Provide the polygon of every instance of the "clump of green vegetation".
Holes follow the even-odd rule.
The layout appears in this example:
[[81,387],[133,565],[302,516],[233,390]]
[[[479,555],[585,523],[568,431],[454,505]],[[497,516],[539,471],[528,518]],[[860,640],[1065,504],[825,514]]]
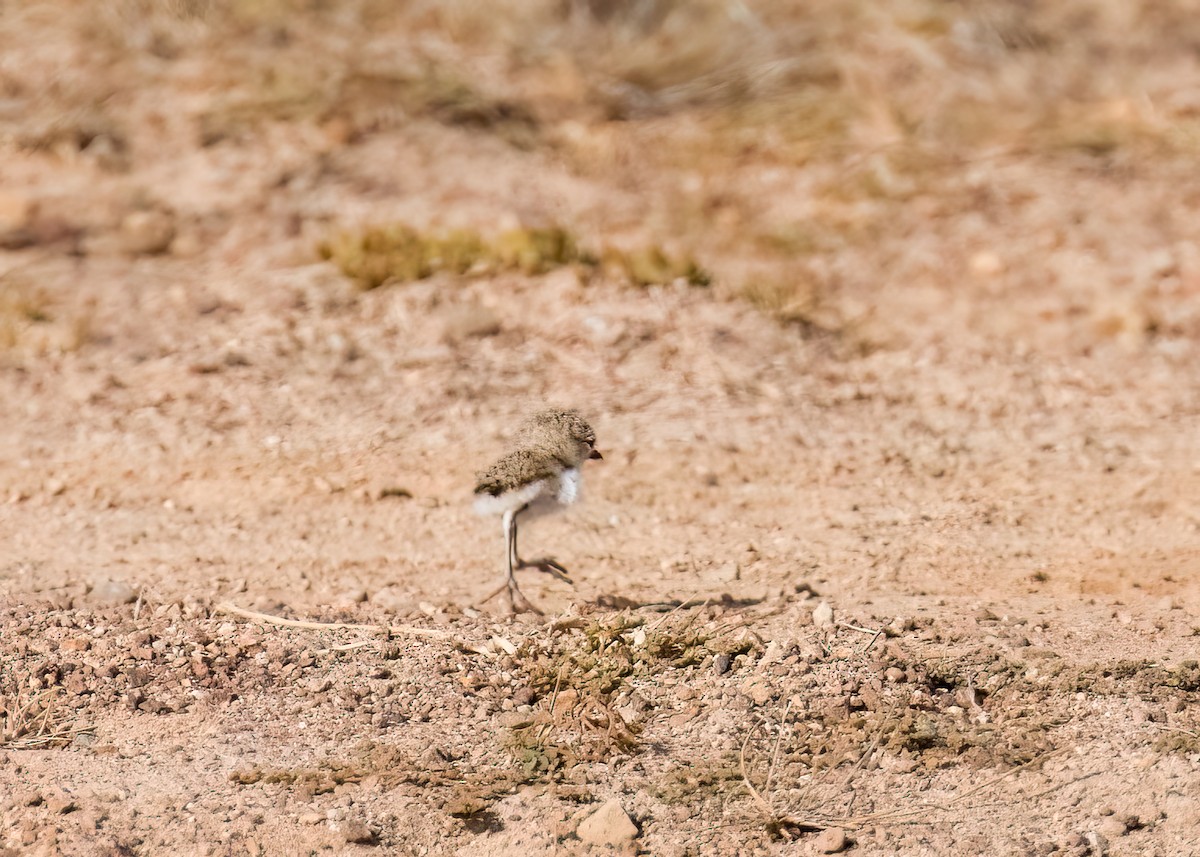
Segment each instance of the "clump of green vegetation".
[[372,289],[391,281],[406,282],[424,279],[437,273],[482,275],[505,270],[519,270],[528,274],[538,274],[583,260],[571,235],[559,227],[509,230],[490,242],[471,231],[459,230],[441,234],[424,234],[402,223],[371,228],[359,232],[340,232],[318,245],[320,257],[334,262],[344,274],[357,282],[365,289]]
[[712,277],[689,256],[673,256],[653,245],[626,251],[608,249],[601,258],[582,248],[572,233],[561,226],[512,229],[489,239],[467,229],[441,233],[424,233],[402,223],[336,233],[319,244],[317,249],[321,258],[334,262],[344,274],[368,290],[390,282],[411,282],[442,273],[464,276],[488,275],[504,271],[518,271],[527,275],[537,275],[575,264],[591,270],[601,267],[606,274],[638,286],[669,283],[681,279],[694,286],[709,286]]
[[423,235],[407,225],[395,224],[389,226],[369,228],[361,232],[341,232],[322,242],[317,248],[321,257],[334,262],[344,274],[354,280],[364,289],[372,289],[391,281],[411,281],[424,279],[435,273],[444,271],[463,275],[485,260],[485,248],[478,236],[463,232],[453,232],[438,236]]
[[706,287],[712,284],[712,275],[689,256],[670,256],[662,248],[652,245],[625,251],[610,248],[603,253],[602,264],[606,271],[635,285],[644,286],[668,283],[681,279],[693,286]]

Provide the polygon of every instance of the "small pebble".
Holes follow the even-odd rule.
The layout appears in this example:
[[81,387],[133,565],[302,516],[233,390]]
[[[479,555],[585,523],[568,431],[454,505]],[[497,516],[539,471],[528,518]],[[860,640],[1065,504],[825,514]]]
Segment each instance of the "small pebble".
[[347,843],[356,844],[373,844],[376,840],[376,835],[364,821],[357,819],[349,819],[342,822],[339,827],[339,831]]
[[331,686],[331,682],[328,678],[318,677],[307,682],[304,686],[306,691],[310,693],[322,693],[328,690]]
[[828,627],[833,625],[834,619],[834,612],[832,607],[826,602],[822,601],[813,611],[813,624],[817,627]]
[[844,851],[849,843],[845,832],[842,828],[832,827],[822,831],[813,839],[813,847],[818,853],[827,854],[835,854]]

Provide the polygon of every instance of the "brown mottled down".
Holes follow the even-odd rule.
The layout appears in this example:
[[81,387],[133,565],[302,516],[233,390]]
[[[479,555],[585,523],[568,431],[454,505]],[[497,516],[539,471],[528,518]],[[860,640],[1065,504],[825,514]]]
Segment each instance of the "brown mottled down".
[[508,589],[514,609],[537,610],[520,592],[513,573],[518,569],[534,567],[570,583],[566,569],[552,559],[521,560],[517,548],[517,516],[523,513],[534,515],[546,514],[576,502],[580,494],[581,466],[585,460],[603,458],[595,446],[595,432],[577,410],[547,409],[535,414],[523,424],[518,434],[518,448],[502,457],[477,477],[475,509],[481,514],[502,514],[506,544],[506,574],[504,588]]

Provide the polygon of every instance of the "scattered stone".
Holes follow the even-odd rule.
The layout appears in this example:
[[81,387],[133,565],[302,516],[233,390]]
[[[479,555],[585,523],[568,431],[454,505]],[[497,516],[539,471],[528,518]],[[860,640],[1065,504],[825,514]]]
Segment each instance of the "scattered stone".
[[388,586],[371,594],[369,600],[373,604],[392,613],[405,615],[411,613],[416,609],[415,604],[410,594],[395,586]]
[[28,225],[32,219],[36,208],[34,200],[27,195],[19,192],[3,191],[0,195],[0,230],[18,229]]
[[168,249],[175,236],[175,227],[173,218],[164,212],[147,210],[131,212],[123,219],[120,226],[120,246],[123,251],[131,255],[155,255],[163,253]]
[[5,191],[0,193],[0,249],[20,249],[35,243],[31,226],[35,217],[37,207],[33,199],[21,193]]
[[315,812],[302,813],[298,818],[298,823],[305,825],[315,825],[320,823],[325,820],[325,816],[321,813]]
[[823,854],[835,854],[844,851],[849,844],[844,829],[832,827],[824,830],[814,838],[813,845],[816,851]]
[[1102,821],[1097,828],[1098,832],[1109,839],[1117,838],[1126,834],[1127,830],[1126,824],[1121,820],[1115,816],[1110,816]]
[[741,579],[741,570],[737,563],[731,562],[727,562],[717,569],[714,575],[715,579],[723,582],[730,583]]
[[512,729],[519,729],[526,728],[534,723],[534,718],[531,712],[506,711],[499,715],[498,722],[503,728]]
[[773,697],[772,689],[764,683],[760,682],[754,682],[744,689],[744,693],[757,705],[763,705],[770,701]]
[[322,693],[330,689],[332,685],[331,681],[327,678],[323,677],[316,677],[305,683],[304,688],[307,692],[313,694]]
[[983,278],[991,277],[1003,272],[1005,268],[1004,262],[999,255],[992,251],[984,250],[974,253],[969,260],[969,266],[973,274]]
[[580,824],[577,830],[577,835],[583,842],[594,845],[608,845],[617,846],[625,844],[637,836],[638,830],[619,801],[613,797]]
[[340,608],[351,608],[368,600],[368,594],[365,589],[355,588],[340,592],[333,600],[334,606]]
[[893,773],[902,774],[910,774],[918,768],[919,764],[917,760],[912,758],[900,758],[885,756],[881,767],[885,770]]
[[121,605],[136,602],[138,595],[137,590],[131,585],[123,581],[105,580],[96,584],[91,590],[88,596],[89,600],[102,606]]
[[68,814],[78,809],[78,806],[71,796],[65,793],[60,793],[49,796],[46,801],[47,809],[53,814]]
[[1127,813],[1120,813],[1115,816],[1126,827],[1127,831],[1140,829],[1144,826],[1143,823],[1138,815]]
[[1167,713],[1165,708],[1155,705],[1137,706],[1132,713],[1132,718],[1135,723],[1142,723],[1146,722],[1163,723],[1167,722]]
[[356,844],[375,844],[377,840],[376,835],[365,822],[359,819],[347,819],[339,824],[339,831],[347,843]]
[[813,624],[817,627],[829,627],[833,625],[834,619],[834,612],[832,607],[826,602],[822,601],[813,611]]
[[501,322],[495,311],[488,307],[478,303],[469,303],[463,305],[452,307],[444,312],[442,322],[442,338],[444,342],[453,343],[472,338],[480,338],[497,335],[501,330]]
[[714,657],[713,664],[713,670],[716,675],[722,675],[730,671],[732,660],[729,654],[725,653],[720,653]]
[[1089,831],[1085,838],[1091,854],[1097,857],[1105,857],[1109,852],[1109,842],[1107,838],[1097,831]]
[[772,640],[767,646],[763,654],[758,663],[758,669],[760,670],[780,659],[783,655],[785,651],[785,647],[776,640]]
[[893,666],[888,668],[885,672],[885,677],[888,682],[893,683],[897,683],[903,681],[905,678],[905,671],[897,667]]

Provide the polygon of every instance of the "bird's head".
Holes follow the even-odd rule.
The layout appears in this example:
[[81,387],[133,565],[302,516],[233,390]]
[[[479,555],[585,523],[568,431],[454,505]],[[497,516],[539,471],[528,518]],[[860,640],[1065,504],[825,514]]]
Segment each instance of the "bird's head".
[[523,434],[530,442],[552,448],[559,457],[572,466],[577,466],[586,460],[602,460],[603,456],[596,446],[596,437],[593,429],[577,410],[548,409],[534,413],[524,425]]

